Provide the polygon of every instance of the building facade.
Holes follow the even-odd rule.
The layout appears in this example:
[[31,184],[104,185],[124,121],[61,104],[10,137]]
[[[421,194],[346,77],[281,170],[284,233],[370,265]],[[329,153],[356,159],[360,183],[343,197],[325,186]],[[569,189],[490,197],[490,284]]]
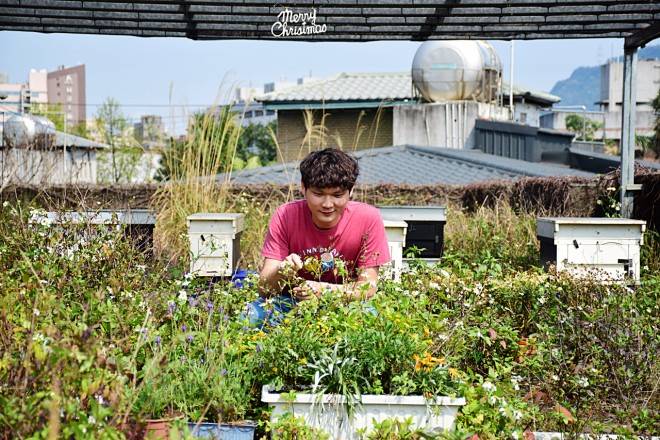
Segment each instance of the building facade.
[[48,104],[52,105],[61,104],[62,110],[65,114],[67,125],[72,126],[86,120],[86,87],[85,64],[71,67],[60,66],[57,70],[47,73]]

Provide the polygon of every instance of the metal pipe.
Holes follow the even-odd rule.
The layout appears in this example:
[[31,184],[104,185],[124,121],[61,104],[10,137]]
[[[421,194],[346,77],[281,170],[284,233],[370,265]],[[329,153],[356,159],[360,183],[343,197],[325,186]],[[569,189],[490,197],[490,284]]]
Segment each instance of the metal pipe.
[[514,93],[513,88],[514,90],[514,40],[511,40],[510,49],[510,83],[509,98],[510,116],[510,120],[515,120],[514,101],[513,97]]
[[634,156],[636,91],[636,68],[638,51],[636,47],[632,48],[624,47],[623,83],[622,110],[621,157],[621,177],[620,186],[621,216],[624,218],[632,218],[633,214],[633,205],[634,199],[633,190],[638,189],[634,184],[634,175],[635,160]]

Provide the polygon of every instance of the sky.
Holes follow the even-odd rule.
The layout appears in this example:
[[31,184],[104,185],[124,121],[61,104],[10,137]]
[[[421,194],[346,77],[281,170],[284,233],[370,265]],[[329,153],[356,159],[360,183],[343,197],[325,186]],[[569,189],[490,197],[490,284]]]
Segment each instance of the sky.
[[[61,65],[70,66],[86,64],[87,115],[92,117],[110,96],[121,104],[125,116],[136,123],[143,114],[161,115],[169,132],[180,134],[185,128],[185,115],[195,110],[226,101],[230,92],[237,87],[248,86],[262,88],[265,83],[288,80],[293,82],[302,77],[324,78],[343,72],[387,72],[410,71],[416,51],[422,43],[394,41],[355,43],[244,40],[196,41],[180,38],[151,38],[0,31],[0,72],[8,73],[10,83],[26,82],[30,69],[53,71]],[[604,63],[609,57],[623,55],[623,39],[583,39],[579,40],[539,40],[514,42],[513,82],[538,90],[549,92],[556,82],[568,78],[574,69],[583,66],[595,66]],[[488,40],[498,52],[503,65],[503,78],[508,81],[511,74],[511,42]]]

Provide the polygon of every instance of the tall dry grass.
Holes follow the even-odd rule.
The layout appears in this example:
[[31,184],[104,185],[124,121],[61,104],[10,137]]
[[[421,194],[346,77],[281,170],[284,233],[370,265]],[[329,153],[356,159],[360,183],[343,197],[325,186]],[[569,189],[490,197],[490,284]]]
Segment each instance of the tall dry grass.
[[186,264],[188,260],[189,244],[186,234],[187,230],[187,217],[192,214],[202,212],[232,212],[233,208],[229,195],[230,173],[235,156],[241,126],[239,117],[231,113],[226,106],[218,106],[217,102],[209,111],[192,116],[189,126],[188,137],[180,148],[169,150],[163,157],[170,172],[169,180],[157,189],[152,199],[152,205],[157,211],[157,224],[154,236],[154,249],[158,255],[167,259],[172,263],[179,262]]

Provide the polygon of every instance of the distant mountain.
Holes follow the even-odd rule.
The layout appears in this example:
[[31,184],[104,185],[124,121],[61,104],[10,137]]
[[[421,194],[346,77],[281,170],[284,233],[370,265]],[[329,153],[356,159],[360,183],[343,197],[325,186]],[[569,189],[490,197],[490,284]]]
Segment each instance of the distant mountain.
[[[561,97],[562,99],[558,106],[581,105],[586,105],[588,110],[597,110],[598,108],[594,103],[600,99],[600,66],[594,66],[590,67],[580,67],[574,70],[569,78],[557,82],[550,91],[551,94]],[[638,53],[638,58],[642,59],[655,58],[660,58],[660,45],[655,45],[641,49]],[[619,57],[620,62],[624,57]]]

